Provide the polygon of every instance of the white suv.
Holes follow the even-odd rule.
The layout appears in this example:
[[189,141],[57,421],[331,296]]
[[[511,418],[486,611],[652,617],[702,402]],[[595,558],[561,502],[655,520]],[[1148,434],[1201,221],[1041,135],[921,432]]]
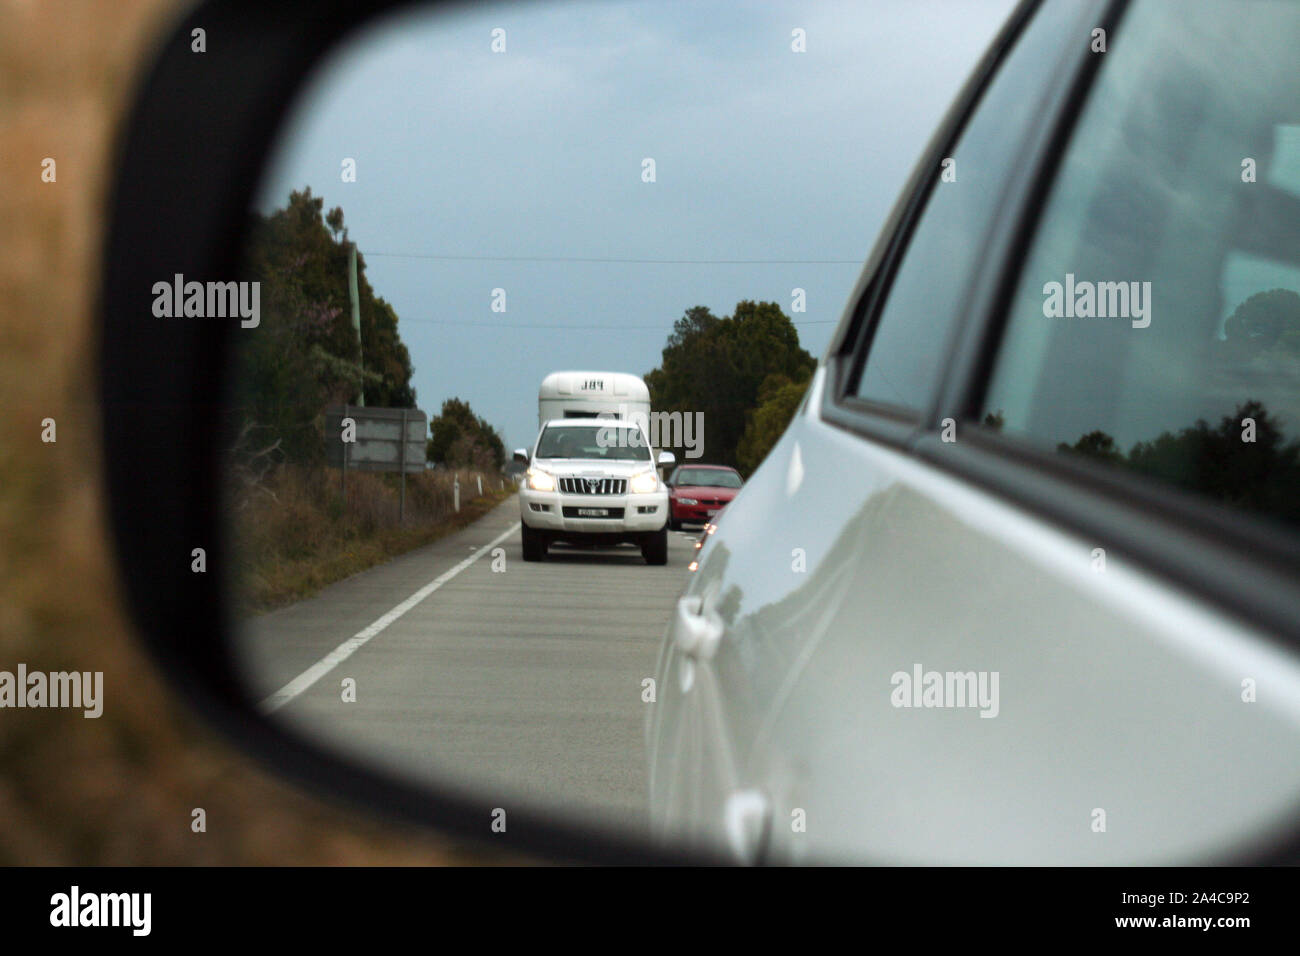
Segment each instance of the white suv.
[[550,543],[559,539],[575,543],[638,543],[648,565],[667,564],[668,492],[655,467],[674,464],[674,455],[662,451],[656,460],[645,432],[639,425],[610,419],[567,419],[548,420],[541,428],[531,456],[519,448],[513,457],[529,465],[519,493],[524,561],[543,561]]

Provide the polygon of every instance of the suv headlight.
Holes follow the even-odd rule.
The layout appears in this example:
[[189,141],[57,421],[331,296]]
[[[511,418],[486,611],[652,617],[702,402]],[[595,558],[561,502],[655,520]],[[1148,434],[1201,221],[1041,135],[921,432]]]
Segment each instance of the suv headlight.
[[556,486],[555,477],[546,472],[530,468],[527,473],[527,484],[530,489],[545,492],[554,491]]
[[648,471],[632,476],[629,483],[629,488],[632,493],[648,494],[658,490],[659,484],[657,475],[652,471]]

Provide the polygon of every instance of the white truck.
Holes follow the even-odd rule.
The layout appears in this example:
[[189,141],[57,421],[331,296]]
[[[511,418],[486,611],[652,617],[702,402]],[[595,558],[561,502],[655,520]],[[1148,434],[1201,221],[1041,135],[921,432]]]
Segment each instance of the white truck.
[[667,560],[668,493],[657,469],[675,464],[675,455],[651,449],[647,425],[650,408],[648,387],[637,375],[609,372],[555,372],[545,378],[539,391],[539,432],[532,450],[516,449],[512,457],[528,466],[519,493],[524,561],[543,561],[552,542],[561,541],[577,544],[638,544],[648,565],[664,565]]

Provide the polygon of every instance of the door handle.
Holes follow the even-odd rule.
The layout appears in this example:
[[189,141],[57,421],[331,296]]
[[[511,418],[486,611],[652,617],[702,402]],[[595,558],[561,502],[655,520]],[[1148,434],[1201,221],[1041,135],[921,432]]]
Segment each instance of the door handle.
[[723,811],[723,820],[727,846],[733,857],[742,865],[752,865],[761,861],[766,853],[772,822],[772,804],[764,792],[754,788],[734,790],[727,796]]
[[688,595],[678,599],[674,632],[675,644],[680,651],[693,658],[707,661],[713,657],[725,629],[723,622],[715,613],[705,607],[704,597],[697,595]]

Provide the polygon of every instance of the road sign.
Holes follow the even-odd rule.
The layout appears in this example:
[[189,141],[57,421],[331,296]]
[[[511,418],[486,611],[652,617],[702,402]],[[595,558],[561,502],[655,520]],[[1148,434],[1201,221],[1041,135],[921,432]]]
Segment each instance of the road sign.
[[[325,408],[325,422],[328,462],[341,469],[345,500],[347,471],[396,472],[402,473],[399,513],[399,522],[405,523],[405,477],[408,472],[421,472],[425,470],[428,426],[427,416],[420,410],[336,405]],[[355,426],[349,442],[344,439],[349,436],[344,427],[345,419],[351,419]]]
[[[428,423],[426,414],[420,410],[334,405],[325,409],[325,430],[330,466],[342,467],[346,458],[348,471],[419,472],[425,470]],[[343,442],[343,418],[352,418],[355,423],[355,442]],[[400,440],[404,432],[406,441]]]

